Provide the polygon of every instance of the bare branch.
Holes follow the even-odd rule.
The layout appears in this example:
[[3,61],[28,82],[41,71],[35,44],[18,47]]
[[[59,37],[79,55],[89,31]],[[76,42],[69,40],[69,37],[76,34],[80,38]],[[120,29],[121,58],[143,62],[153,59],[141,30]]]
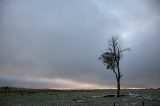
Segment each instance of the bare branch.
[[130,51],[132,49],[129,48],[125,48],[121,50],[121,52]]
[[113,52],[112,48],[108,48],[109,52]]

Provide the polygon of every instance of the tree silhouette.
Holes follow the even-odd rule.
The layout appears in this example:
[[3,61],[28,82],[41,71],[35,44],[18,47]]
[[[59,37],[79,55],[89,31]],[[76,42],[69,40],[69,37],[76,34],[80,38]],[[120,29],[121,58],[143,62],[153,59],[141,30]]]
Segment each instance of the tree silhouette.
[[117,36],[113,36],[111,40],[109,40],[109,46],[106,52],[103,53],[99,58],[104,64],[105,65],[107,69],[112,70],[115,75],[117,82],[117,97],[121,96],[120,95],[120,80],[122,76],[120,69],[120,60],[121,60],[123,55],[125,51],[129,51],[130,49],[128,48],[122,49],[119,43],[118,38]]

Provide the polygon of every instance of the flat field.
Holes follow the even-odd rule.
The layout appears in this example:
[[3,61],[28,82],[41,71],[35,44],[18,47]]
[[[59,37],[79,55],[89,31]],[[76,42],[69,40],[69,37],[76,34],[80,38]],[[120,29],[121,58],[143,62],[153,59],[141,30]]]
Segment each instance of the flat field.
[[[0,106],[114,106],[114,102],[115,104],[115,106],[142,106],[142,103],[143,99],[142,98],[126,96],[120,97],[119,98],[115,97],[100,97],[103,95],[111,94],[115,94],[116,90],[111,89],[109,90],[57,90],[41,89],[37,89],[9,88],[0,88]],[[127,94],[125,93],[130,92],[135,94],[139,94],[145,96],[149,98],[155,98],[159,100],[152,100],[154,101],[148,100],[144,100],[144,106],[160,106],[160,89],[122,89],[121,92],[123,94]]]

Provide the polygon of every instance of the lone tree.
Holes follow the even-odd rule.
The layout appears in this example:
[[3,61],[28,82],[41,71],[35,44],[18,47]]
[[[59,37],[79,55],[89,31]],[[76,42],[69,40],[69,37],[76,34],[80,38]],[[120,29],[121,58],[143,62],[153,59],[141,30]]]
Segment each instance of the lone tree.
[[113,71],[113,72],[115,75],[117,82],[117,97],[121,96],[120,95],[120,80],[122,76],[120,69],[120,60],[121,60],[123,55],[125,51],[129,51],[131,49],[127,48],[122,49],[119,43],[118,38],[119,37],[113,36],[111,40],[109,40],[109,46],[106,52],[103,53],[99,58],[104,64],[106,67],[108,69],[112,71]]

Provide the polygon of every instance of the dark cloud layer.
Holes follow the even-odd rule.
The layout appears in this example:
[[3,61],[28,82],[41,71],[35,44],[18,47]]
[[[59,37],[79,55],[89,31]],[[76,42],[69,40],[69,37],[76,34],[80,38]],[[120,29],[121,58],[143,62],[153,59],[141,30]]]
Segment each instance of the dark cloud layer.
[[46,0],[48,1],[40,0],[2,0],[0,3],[0,49],[0,86],[6,85],[27,87],[46,88],[109,88],[114,87],[115,81],[112,71],[105,71],[105,68],[101,62],[97,60],[100,55],[107,47],[107,42],[112,35],[118,35],[123,46],[130,47],[133,51],[126,53],[121,63],[121,69],[123,74],[122,85],[124,87],[159,87],[160,81],[159,77],[160,73],[160,49],[159,45],[160,37],[160,29],[159,31],[160,23],[160,10],[159,6],[160,2],[157,0],[140,0],[130,1],[124,0],[120,1],[104,0],[83,0],[79,1],[71,0],[67,1],[63,0]]

